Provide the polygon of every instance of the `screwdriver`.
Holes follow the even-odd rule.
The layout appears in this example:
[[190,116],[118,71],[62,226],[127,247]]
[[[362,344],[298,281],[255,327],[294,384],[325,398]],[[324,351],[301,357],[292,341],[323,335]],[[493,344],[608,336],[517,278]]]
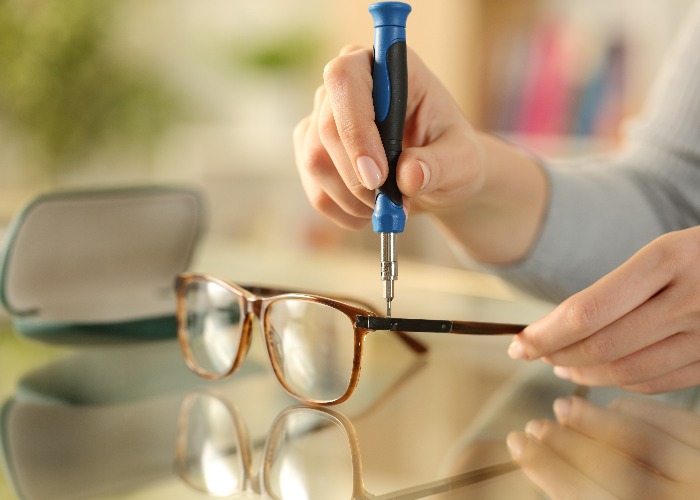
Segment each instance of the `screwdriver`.
[[374,26],[374,50],[372,74],[373,78],[373,103],[375,115],[375,122],[378,128],[389,166],[388,176],[384,184],[377,190],[372,221],[373,231],[380,234],[381,276],[384,287],[383,297],[386,301],[387,316],[391,318],[391,306],[394,295],[394,282],[398,277],[398,268],[396,235],[404,231],[406,216],[402,203],[402,195],[397,186],[396,173],[397,162],[401,153],[408,92],[406,33],[406,21],[411,9],[410,5],[400,2],[380,2],[369,5],[369,11],[373,18]]

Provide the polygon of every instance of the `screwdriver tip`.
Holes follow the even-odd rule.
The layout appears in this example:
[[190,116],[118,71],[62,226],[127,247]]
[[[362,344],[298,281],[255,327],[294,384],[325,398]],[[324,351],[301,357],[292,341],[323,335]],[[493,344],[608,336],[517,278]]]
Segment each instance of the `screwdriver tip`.
[[387,314],[386,312],[387,317],[391,317],[391,300],[388,299],[387,302]]

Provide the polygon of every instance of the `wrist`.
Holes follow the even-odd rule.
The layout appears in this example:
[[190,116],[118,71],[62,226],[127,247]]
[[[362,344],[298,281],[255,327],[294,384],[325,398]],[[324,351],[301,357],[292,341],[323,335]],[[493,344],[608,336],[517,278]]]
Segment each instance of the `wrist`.
[[482,182],[461,204],[448,211],[436,211],[432,214],[441,227],[474,259],[483,263],[499,265],[511,264],[523,259],[537,240],[548,203],[548,181],[543,170],[531,155],[496,137],[482,133],[476,133],[473,139],[481,153]]

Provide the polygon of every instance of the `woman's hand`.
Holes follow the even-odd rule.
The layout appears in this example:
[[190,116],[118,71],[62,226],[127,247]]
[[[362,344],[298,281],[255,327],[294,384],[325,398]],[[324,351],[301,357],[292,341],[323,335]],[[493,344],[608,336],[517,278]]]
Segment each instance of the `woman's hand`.
[[[404,197],[405,206],[413,213],[424,211],[432,214],[446,231],[457,240],[472,257],[490,263],[512,262],[523,256],[536,236],[546,203],[546,181],[538,166],[526,155],[501,141],[474,131],[447,90],[410,48],[408,54],[408,100],[402,152],[397,165],[397,184]],[[313,207],[342,227],[353,229],[365,227],[372,218],[376,187],[381,186],[387,177],[388,165],[374,117],[372,97],[372,50],[349,47],[324,67],[324,83],[316,92],[312,113],[297,125],[294,132],[295,159],[305,192]]]
[[[312,113],[297,125],[294,135],[296,161],[305,190],[314,207],[342,226],[353,228],[364,226],[371,218],[375,189],[386,180],[388,166],[380,137],[374,122],[372,94],[372,50],[348,47],[336,58],[327,64],[324,71],[324,83],[316,92]],[[426,205],[436,208],[446,206],[463,191],[478,189],[483,177],[477,145],[473,138],[473,131],[446,90],[413,52],[408,50],[409,92],[403,145],[404,151],[397,166],[397,182],[403,194],[412,198],[421,192],[434,194],[424,197],[414,208]],[[445,168],[456,164],[465,166],[459,169]]]
[[555,366],[555,374],[583,385],[617,385],[627,390],[645,393],[665,392],[700,384],[700,226],[667,234],[650,243],[622,265],[588,288],[572,296],[544,317],[529,326],[515,338],[509,349],[509,354],[516,359],[541,359]]
[[508,436],[507,442],[513,456],[528,477],[551,498],[642,499],[681,498],[700,498],[700,479],[697,473],[700,468],[700,416],[685,410],[674,408],[657,401],[646,399],[623,399],[615,401],[607,408],[602,408],[577,397],[558,399],[554,405],[558,423],[547,420],[530,421],[526,426],[525,433],[515,432]]

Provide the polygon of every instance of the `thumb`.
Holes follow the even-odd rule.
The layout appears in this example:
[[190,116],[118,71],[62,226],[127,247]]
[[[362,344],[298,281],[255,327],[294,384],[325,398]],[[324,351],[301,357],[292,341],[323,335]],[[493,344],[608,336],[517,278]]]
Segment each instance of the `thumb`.
[[447,194],[458,192],[472,192],[480,187],[484,180],[483,167],[483,154],[478,143],[470,132],[454,126],[449,128],[435,140],[424,146],[408,148],[402,153],[397,166],[397,180],[398,186],[402,193],[409,197],[424,195],[438,191]]

